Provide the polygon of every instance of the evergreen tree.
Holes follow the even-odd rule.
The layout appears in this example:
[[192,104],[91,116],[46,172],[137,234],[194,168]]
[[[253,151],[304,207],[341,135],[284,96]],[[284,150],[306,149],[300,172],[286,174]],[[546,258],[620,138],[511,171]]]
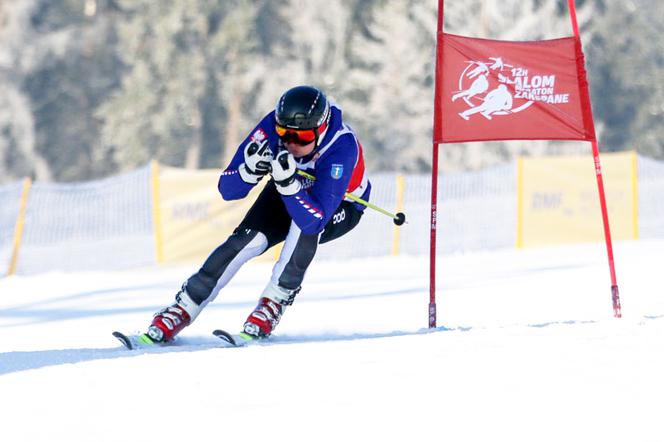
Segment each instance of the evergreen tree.
[[200,105],[206,83],[204,44],[207,38],[207,22],[201,10],[201,2],[165,0],[157,2],[149,1],[122,2],[125,18],[118,26],[117,54],[128,69],[122,79],[121,90],[110,97],[99,109],[97,113],[103,124],[100,147],[96,152],[96,160],[112,161],[122,170],[145,164],[152,158],[157,158],[169,164],[197,167],[200,155],[202,119]]
[[430,160],[433,100],[433,77],[435,62],[435,48],[436,10],[432,2],[390,0],[374,2],[365,8],[362,25],[352,29],[348,47],[349,69],[342,86],[344,93],[344,102],[352,121],[358,128],[365,147],[368,166],[376,170],[397,170],[417,171],[422,170]]
[[[70,181],[97,178],[141,166],[153,158],[170,165],[192,167],[223,167],[252,126],[274,107],[277,99],[287,88],[304,83],[321,87],[342,106],[348,121],[359,133],[370,170],[427,171],[430,162],[435,38],[437,0],[230,0],[221,2],[208,0],[15,0],[0,2],[0,179],[3,183],[29,174],[40,180]],[[664,110],[663,59],[657,44],[664,19],[656,0],[634,0],[627,2],[576,0],[585,51],[595,116],[602,147],[606,150],[634,149],[657,158],[664,158],[659,121]],[[445,4],[445,31],[457,34],[503,40],[528,40],[556,38],[572,34],[566,0],[448,0]],[[453,144],[440,149],[444,169],[469,169],[507,160],[517,154],[562,152],[579,149],[561,142],[533,141]]]
[[601,145],[609,151],[632,150],[657,158],[664,158],[664,131],[660,122],[664,113],[664,56],[657,42],[661,39],[661,25],[664,21],[664,14],[656,1],[641,0],[629,2],[599,2],[598,13],[590,24],[591,36],[586,48],[593,104],[596,116]]

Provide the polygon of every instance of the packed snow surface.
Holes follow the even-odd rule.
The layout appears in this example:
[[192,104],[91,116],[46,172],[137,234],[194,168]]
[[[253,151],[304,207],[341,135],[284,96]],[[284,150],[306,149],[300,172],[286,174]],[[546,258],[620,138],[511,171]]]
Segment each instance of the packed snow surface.
[[429,261],[424,257],[394,257],[314,263],[294,306],[288,308],[270,343],[240,348],[223,348],[211,332],[216,327],[238,332],[270,276],[270,266],[248,263],[172,347],[135,351],[123,350],[110,332],[145,330],[154,312],[171,303],[180,284],[196,267],[136,269],[124,272],[56,273],[0,279],[0,440],[5,441],[161,441],[664,441],[664,294],[663,283],[664,241],[643,241],[615,243],[616,266],[624,317],[613,319],[608,264],[602,243],[529,250],[505,250],[439,257],[438,267],[438,329],[427,329]]

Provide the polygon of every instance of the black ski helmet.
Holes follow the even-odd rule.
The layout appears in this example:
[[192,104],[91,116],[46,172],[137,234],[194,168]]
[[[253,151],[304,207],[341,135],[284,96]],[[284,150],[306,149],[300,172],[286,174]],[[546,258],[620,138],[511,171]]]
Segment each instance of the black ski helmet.
[[320,90],[311,86],[297,86],[285,92],[278,101],[275,111],[275,118],[278,125],[284,128],[299,130],[313,130],[316,136],[316,145],[318,145],[318,138],[326,128],[330,117],[330,105],[324,93]]

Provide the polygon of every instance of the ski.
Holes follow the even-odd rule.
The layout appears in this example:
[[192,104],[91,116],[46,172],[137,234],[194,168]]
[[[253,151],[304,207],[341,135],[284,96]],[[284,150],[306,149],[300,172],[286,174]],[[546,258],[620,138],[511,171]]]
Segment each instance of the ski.
[[[163,343],[152,340],[146,333],[134,334],[126,334],[115,330],[112,335],[122,343],[123,347],[129,350],[152,349],[162,347],[167,347],[173,345],[178,345],[175,340]],[[224,342],[220,347],[240,347],[245,346],[253,342],[262,342],[266,340],[265,338],[257,338],[243,332],[236,334],[232,334],[218,328],[211,333]],[[183,345],[187,345],[185,340]]]
[[264,341],[266,338],[258,338],[248,334],[244,332],[237,334],[232,334],[221,329],[216,329],[211,333],[215,336],[221,339],[232,346],[237,347],[245,346],[253,342]]
[[131,334],[127,335],[118,331],[115,331],[111,334],[120,341],[124,347],[125,347],[129,350],[136,350],[134,349],[153,347],[157,345],[147,334]]

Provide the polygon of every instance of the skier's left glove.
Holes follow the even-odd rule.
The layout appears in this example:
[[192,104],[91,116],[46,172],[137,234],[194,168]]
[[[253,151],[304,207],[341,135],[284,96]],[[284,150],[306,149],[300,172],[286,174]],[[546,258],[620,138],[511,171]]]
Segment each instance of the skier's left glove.
[[301,188],[301,183],[296,177],[297,169],[295,160],[292,154],[285,150],[278,153],[276,157],[271,161],[272,177],[279,193],[285,196],[290,196],[296,194]]

